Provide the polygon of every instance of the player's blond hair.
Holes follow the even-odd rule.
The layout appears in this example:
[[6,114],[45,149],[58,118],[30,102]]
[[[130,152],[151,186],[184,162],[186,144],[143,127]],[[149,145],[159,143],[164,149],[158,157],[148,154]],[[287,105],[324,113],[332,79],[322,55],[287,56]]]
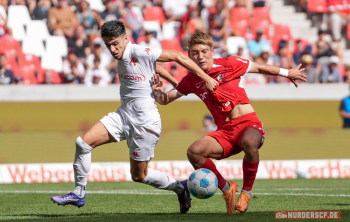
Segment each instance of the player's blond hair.
[[213,41],[211,37],[207,34],[202,32],[197,32],[191,36],[186,43],[186,49],[189,51],[193,45],[197,45],[200,44],[209,46],[212,50],[213,45]]

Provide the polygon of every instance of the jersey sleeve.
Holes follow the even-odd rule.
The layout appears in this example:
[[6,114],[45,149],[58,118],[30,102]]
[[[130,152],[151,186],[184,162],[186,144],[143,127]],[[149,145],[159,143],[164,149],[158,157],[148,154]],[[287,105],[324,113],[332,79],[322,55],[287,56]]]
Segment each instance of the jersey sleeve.
[[162,52],[162,49],[150,48],[138,45],[134,45],[133,49],[132,50],[132,54],[141,62],[147,63],[154,64],[156,61],[160,56]]
[[189,81],[191,80],[186,76],[185,76],[174,89],[178,92],[177,93],[183,96],[186,96],[191,93],[190,89],[191,85]]
[[232,74],[235,75],[232,77],[236,78],[241,76],[249,72],[251,64],[251,61],[239,57],[233,56],[229,57],[228,56],[229,61],[232,66],[233,70]]

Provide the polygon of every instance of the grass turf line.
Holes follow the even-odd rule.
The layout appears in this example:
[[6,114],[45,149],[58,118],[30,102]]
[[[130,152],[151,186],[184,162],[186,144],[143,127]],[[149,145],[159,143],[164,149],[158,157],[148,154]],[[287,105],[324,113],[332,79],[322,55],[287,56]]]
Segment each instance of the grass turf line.
[[[257,180],[255,184],[249,210],[243,214],[238,213],[232,216],[226,215],[225,204],[220,195],[215,195],[211,198],[206,200],[193,199],[192,207],[186,215],[180,214],[176,195],[153,195],[87,194],[86,199],[86,205],[81,209],[71,206],[58,206],[50,201],[50,197],[56,194],[0,194],[0,220],[5,221],[108,221],[222,221],[274,221],[274,211],[285,210],[341,210],[343,221],[350,217],[350,201],[348,197],[339,197],[307,196],[307,194],[331,194],[336,195],[349,194],[350,180],[346,179],[296,179],[294,180]],[[54,184],[0,184],[0,190],[5,191],[17,190],[40,191],[70,190],[74,187],[73,183],[58,183]],[[108,190],[122,190],[157,191],[153,187],[131,182],[88,183],[87,191]],[[295,194],[302,194],[298,196],[288,195],[263,195],[257,193],[279,193],[283,194],[288,193]],[[243,181],[237,181],[241,188]],[[58,196],[65,193],[57,193]]]

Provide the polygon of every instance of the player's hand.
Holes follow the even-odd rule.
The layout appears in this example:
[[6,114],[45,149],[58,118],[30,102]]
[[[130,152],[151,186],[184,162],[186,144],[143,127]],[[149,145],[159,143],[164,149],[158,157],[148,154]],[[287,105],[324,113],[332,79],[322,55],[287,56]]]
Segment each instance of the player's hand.
[[160,79],[158,74],[155,74],[151,79],[151,84],[153,93],[155,97],[156,97],[162,94],[163,92],[163,83]]
[[300,63],[298,67],[294,69],[290,69],[288,73],[288,77],[286,78],[289,78],[292,83],[297,87],[298,87],[297,80],[305,82],[307,82],[307,76],[301,73],[306,69],[304,68],[300,69],[301,65]]
[[211,92],[215,90],[219,85],[219,83],[214,79],[210,77],[208,77],[208,78],[204,80],[204,85],[207,92]]

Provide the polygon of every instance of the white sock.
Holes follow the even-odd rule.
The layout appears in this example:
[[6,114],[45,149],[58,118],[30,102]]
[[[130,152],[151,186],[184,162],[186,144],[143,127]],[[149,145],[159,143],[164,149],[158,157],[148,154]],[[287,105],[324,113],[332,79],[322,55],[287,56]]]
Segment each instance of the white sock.
[[74,192],[79,198],[83,198],[85,195],[85,186],[76,186],[74,190]]
[[77,195],[81,198],[85,196],[85,187],[87,183],[87,176],[91,166],[91,152],[93,148],[83,141],[81,137],[78,137],[76,141],[76,148],[75,159],[73,165],[74,170],[75,186],[76,187],[74,191]]
[[224,187],[223,186],[222,192],[226,192],[229,191],[230,187],[230,185],[227,181]]
[[247,191],[242,189],[241,192],[244,192],[248,194],[250,198],[251,194],[251,191]]
[[184,189],[183,185],[179,182],[172,178],[170,178],[165,174],[163,172],[151,169],[148,168],[148,172],[146,177],[145,178],[141,183],[147,184],[159,189],[171,190],[178,194],[182,193],[183,189]]

